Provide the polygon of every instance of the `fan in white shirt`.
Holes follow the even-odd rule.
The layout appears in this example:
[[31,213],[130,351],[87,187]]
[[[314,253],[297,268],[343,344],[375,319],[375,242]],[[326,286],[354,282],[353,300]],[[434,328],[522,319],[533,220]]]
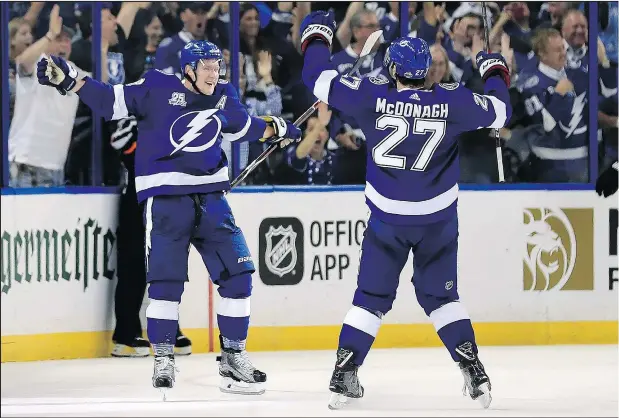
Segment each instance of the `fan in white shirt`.
[[[62,97],[56,90],[47,88],[39,84],[35,75],[36,63],[46,54],[59,55],[66,59],[71,54],[71,39],[74,33],[70,28],[62,25],[62,19],[59,15],[59,8],[56,4],[50,13],[49,29],[46,35],[30,46],[16,58],[16,97],[14,113],[9,133],[10,187],[58,186],[64,184],[64,166],[69,146],[79,98],[74,92]],[[87,74],[74,66],[82,76]]]

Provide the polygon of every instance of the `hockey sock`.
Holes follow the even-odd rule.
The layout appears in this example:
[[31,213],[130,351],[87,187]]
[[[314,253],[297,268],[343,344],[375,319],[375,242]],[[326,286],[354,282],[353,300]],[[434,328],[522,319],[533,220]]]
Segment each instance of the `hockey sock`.
[[[240,299],[222,297],[217,308],[217,320],[220,333],[224,339],[224,344],[227,340],[231,345],[234,340],[238,346],[246,340],[248,334],[250,307],[250,301],[249,297]],[[231,346],[229,348],[237,349]]]
[[146,310],[147,326],[147,332],[149,340],[153,346],[160,344],[174,345],[176,341],[177,329],[178,331],[179,307],[180,301],[184,286],[184,282],[171,282],[157,281],[150,283],[148,291],[149,299],[149,304]]
[[358,365],[362,365],[374,341],[382,320],[381,317],[361,307],[353,306],[348,312],[345,318],[339,337],[339,347],[348,349],[353,351],[352,363]]
[[471,341],[473,352],[477,354],[477,349],[474,332],[469,316],[464,307],[460,302],[456,300],[445,304],[434,310],[429,315],[440,338],[452,357],[456,362],[460,361],[460,357],[455,350],[460,344],[466,341]]
[[463,342],[468,341],[472,343],[472,349],[475,354],[478,352],[475,340],[474,331],[470,320],[460,320],[444,326],[438,332],[438,334],[446,348],[447,348],[454,361],[459,362],[461,358],[456,351],[456,348]]
[[171,306],[170,310],[174,309],[178,313],[178,302],[160,301],[151,299],[146,311],[147,321],[147,332],[149,340],[153,346],[157,344],[169,344],[174,345],[176,341],[176,337],[178,325],[178,319],[165,319],[159,318],[164,315],[157,313],[156,309],[167,304],[174,304],[175,306]]

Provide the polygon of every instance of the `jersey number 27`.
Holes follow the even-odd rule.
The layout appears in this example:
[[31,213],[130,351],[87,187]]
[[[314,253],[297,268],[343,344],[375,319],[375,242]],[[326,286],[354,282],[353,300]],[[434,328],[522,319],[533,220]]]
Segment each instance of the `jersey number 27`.
[[[391,129],[394,130],[372,149],[372,156],[374,161],[378,166],[404,170],[407,166],[407,157],[390,153],[410,135],[410,124],[408,120],[402,116],[387,115],[383,115],[376,120],[376,129],[382,130]],[[412,133],[420,135],[430,134],[417,157],[412,165],[411,170],[420,171],[424,171],[427,167],[431,158],[445,135],[446,129],[446,122],[442,120],[415,118]]]

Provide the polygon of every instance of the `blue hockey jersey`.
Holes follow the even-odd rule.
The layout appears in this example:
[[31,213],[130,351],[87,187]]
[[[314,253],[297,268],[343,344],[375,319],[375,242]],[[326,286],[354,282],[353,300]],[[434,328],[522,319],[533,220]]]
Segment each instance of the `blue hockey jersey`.
[[157,49],[155,59],[155,69],[159,69],[167,74],[175,74],[179,79],[181,78],[179,61],[181,49],[189,42],[193,39],[192,35],[188,32],[182,31],[175,35],[162,40]]
[[229,190],[228,162],[221,146],[222,140],[235,141],[244,138],[256,140],[262,137],[267,123],[259,118],[250,117],[245,108],[239,101],[234,87],[224,81],[220,81],[213,95],[205,96],[190,92],[174,75],[168,75],[152,69],[134,84],[111,86],[86,78],[86,83],[78,92],[79,97],[97,114],[108,120],[117,120],[134,114],[138,122],[138,136],[135,160],[136,188],[139,202],[156,195],[178,195]]
[[[533,153],[541,159],[548,160],[570,160],[588,157],[588,80],[587,73],[581,68],[558,71],[540,63],[533,73],[521,75],[517,87],[522,94],[527,114],[531,117],[532,123],[542,125],[546,134],[536,139],[531,145]],[[555,92],[555,87],[562,78],[569,78],[574,85],[574,92],[563,95]]]
[[[365,58],[359,68],[351,75],[360,78],[368,76],[387,79],[383,72],[383,68],[382,63],[384,55],[384,49],[380,47],[377,51]],[[364,138],[364,134],[352,116],[335,111],[331,119],[329,126],[330,136],[334,138],[342,131],[347,131],[352,130],[357,138]],[[343,50],[333,55],[331,59],[331,65],[341,74],[346,74],[352,69],[358,57],[350,45]]]
[[367,171],[365,192],[367,205],[377,217],[387,223],[409,225],[430,223],[456,216],[459,172],[457,137],[460,133],[485,127],[501,128],[508,122],[512,111],[507,87],[499,77],[492,77],[485,85],[486,95],[478,95],[456,83],[435,85],[429,90],[406,89],[398,91],[392,83],[373,77],[359,78],[342,76],[329,65],[329,49],[322,42],[313,42],[306,50],[302,79],[318,99],[341,111],[354,117],[365,133],[367,144]]

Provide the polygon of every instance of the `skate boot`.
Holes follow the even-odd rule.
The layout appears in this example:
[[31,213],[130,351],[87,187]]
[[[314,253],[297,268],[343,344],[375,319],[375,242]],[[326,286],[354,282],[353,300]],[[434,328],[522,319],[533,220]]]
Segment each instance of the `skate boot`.
[[337,352],[337,359],[328,390],[332,392],[328,407],[333,410],[342,408],[351,402],[351,400],[363,397],[364,393],[364,389],[361,385],[357,373],[359,366],[350,361],[354,353],[350,350],[343,348],[339,348]]
[[491,393],[491,384],[482,364],[477,356],[473,351],[471,342],[467,341],[457,346],[456,351],[460,358],[459,366],[465,380],[463,390],[463,395],[466,396],[467,390],[472,400],[478,400],[484,408],[488,408],[492,400]]
[[222,378],[220,385],[220,390],[226,393],[258,395],[265,393],[266,374],[254,367],[249,359],[246,350],[237,350],[229,348],[224,348],[222,338],[220,337],[222,352],[221,356],[216,357],[219,364],[219,372]]
[[111,353],[111,356],[118,357],[146,357],[150,355],[150,345],[149,341],[141,337],[136,337],[131,340],[127,341],[114,341],[114,347]]
[[177,333],[175,345],[174,350],[176,355],[190,355],[192,352],[192,344],[190,339],[183,334],[179,329]]
[[154,362],[154,370],[152,380],[153,386],[162,392],[164,402],[166,399],[167,390],[173,388],[175,381],[175,373],[176,371],[174,354],[172,345],[163,345],[163,347],[154,346],[155,357]]

